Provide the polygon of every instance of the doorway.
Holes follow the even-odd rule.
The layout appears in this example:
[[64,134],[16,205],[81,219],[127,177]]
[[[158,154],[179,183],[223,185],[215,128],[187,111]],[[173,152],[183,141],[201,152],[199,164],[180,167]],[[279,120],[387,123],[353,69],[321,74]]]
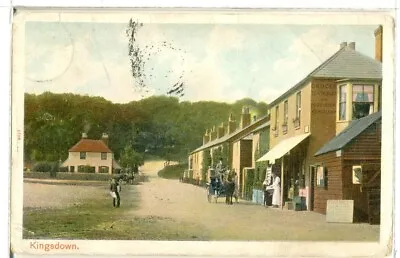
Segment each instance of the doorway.
[[309,183],[310,188],[309,193],[309,199],[308,203],[309,207],[309,210],[312,211],[314,210],[314,200],[315,182],[316,170],[316,166],[309,166]]

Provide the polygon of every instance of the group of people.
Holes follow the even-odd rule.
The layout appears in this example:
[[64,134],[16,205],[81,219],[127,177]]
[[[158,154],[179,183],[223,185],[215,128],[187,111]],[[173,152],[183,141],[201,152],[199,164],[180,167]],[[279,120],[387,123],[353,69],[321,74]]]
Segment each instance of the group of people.
[[271,200],[271,194],[272,196],[272,207],[277,208],[280,206],[281,200],[281,192],[280,179],[277,173],[272,173],[271,178],[266,178],[263,183],[264,189],[264,205],[265,207],[269,206],[269,204],[268,200]]

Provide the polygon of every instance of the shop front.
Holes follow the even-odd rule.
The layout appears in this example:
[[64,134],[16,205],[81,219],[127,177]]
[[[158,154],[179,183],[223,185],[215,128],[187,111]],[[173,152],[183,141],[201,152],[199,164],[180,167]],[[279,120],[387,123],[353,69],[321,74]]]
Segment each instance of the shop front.
[[303,210],[307,209],[306,204],[307,193],[305,183],[305,168],[309,137],[311,133],[309,133],[291,137],[282,141],[274,147],[256,162],[267,161],[271,167],[272,173],[276,174],[280,179],[281,195],[281,200],[280,207],[295,210]]

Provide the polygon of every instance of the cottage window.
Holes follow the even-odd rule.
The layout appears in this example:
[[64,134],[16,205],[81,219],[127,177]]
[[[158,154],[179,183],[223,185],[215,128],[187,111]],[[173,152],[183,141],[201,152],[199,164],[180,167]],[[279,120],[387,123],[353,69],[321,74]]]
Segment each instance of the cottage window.
[[86,152],[80,152],[80,159],[86,159]]
[[283,133],[287,133],[288,115],[288,101],[287,99],[284,103],[284,120],[282,126],[282,131]]
[[287,124],[288,120],[288,101],[287,99],[284,103],[284,124]]
[[101,155],[101,160],[107,160],[107,153],[106,152],[102,152]]
[[279,117],[279,106],[276,106],[275,109],[275,124],[274,128],[275,132],[274,135],[277,136],[278,134]]
[[295,126],[295,128],[299,128],[300,126],[301,109],[301,92],[298,92],[296,95],[296,116],[294,120]]
[[339,120],[346,120],[346,101],[347,95],[346,93],[347,89],[346,85],[341,85],[339,89],[340,92],[338,93],[340,94],[339,99]]
[[374,111],[374,86],[372,85],[353,85],[352,91],[353,111],[352,119],[359,119],[373,113]]

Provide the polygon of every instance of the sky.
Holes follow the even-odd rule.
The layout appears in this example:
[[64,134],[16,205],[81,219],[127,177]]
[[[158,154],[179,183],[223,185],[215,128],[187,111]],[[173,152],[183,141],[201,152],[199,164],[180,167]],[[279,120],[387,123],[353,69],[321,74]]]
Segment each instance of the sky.
[[[144,69],[147,92],[140,91],[137,82],[131,75],[128,51],[128,39],[125,32],[128,23],[102,23],[88,22],[84,23],[58,22],[27,22],[25,34],[25,92],[38,94],[48,91],[56,93],[71,93],[94,96],[100,96],[115,103],[126,103],[154,95],[164,95],[177,80],[185,83],[185,93],[181,100],[197,101],[208,100],[230,102],[245,98],[270,103],[299,81],[338,50],[341,42],[356,42],[356,50],[372,58],[374,57],[374,31],[378,26],[337,26],[317,25],[313,26],[293,25],[239,24],[144,24],[137,34],[137,44],[142,49],[152,46],[158,51],[148,50],[149,59],[145,64]],[[162,42],[166,42],[170,47],[164,47]]]

